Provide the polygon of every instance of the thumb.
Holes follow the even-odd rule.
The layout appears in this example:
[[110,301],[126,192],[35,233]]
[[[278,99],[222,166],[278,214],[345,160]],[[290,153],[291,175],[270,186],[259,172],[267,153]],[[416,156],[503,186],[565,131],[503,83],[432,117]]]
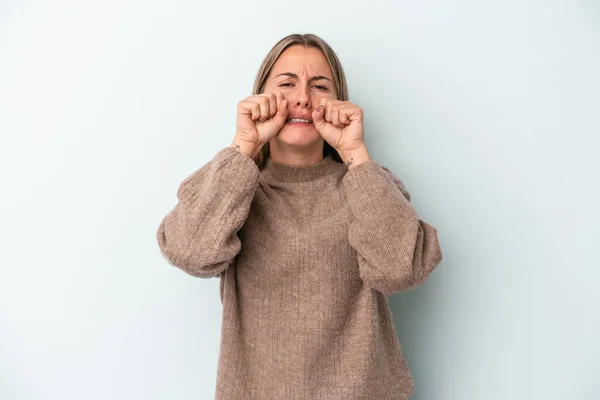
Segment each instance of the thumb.
[[313,123],[318,131],[326,122],[324,119],[324,108],[326,108],[322,105],[319,105],[312,113],[312,117]]
[[280,101],[279,106],[277,112],[273,118],[274,121],[276,125],[280,128],[282,128],[285,124],[287,119],[288,111],[288,103],[286,99],[282,99],[284,100]]

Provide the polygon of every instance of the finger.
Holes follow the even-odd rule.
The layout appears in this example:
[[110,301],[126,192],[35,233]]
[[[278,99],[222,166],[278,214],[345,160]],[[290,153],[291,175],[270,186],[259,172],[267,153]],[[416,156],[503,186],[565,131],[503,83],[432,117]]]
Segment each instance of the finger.
[[263,95],[258,98],[257,102],[259,103],[260,111],[261,116],[260,114],[259,122],[263,122],[270,117],[270,103],[268,98]]
[[331,116],[331,123],[336,127],[340,128],[344,126],[340,123],[339,114],[339,108],[338,106],[334,106],[332,107]]
[[242,101],[239,104],[241,114],[250,116],[251,120],[256,121],[260,116],[260,111],[259,104],[254,101],[252,101],[247,99]]
[[312,112],[312,116],[313,123],[318,131],[326,124],[326,122],[324,118],[324,112],[325,108],[324,104],[319,104],[319,106]]
[[275,115],[272,119],[275,124],[278,128],[282,128],[284,126],[287,119],[288,113],[288,105],[287,100],[282,96],[284,95],[280,95],[279,98],[277,113]]
[[349,120],[352,121],[359,121],[363,119],[364,117],[364,110],[360,107],[355,105],[347,110],[346,114],[347,114]]
[[268,99],[262,93],[257,95],[251,96],[246,99],[248,101],[254,102],[258,108],[258,118],[254,119],[255,115],[253,113],[253,120],[258,121],[262,121],[266,120],[270,106],[268,104]]
[[352,122],[351,121],[349,117],[351,110],[347,107],[345,108],[340,108],[338,112],[339,114],[339,121],[342,126],[348,125]]
[[331,122],[331,109],[332,107],[331,102],[325,102],[324,107],[325,107],[323,119],[327,122]]
[[[276,100],[277,112],[279,113],[285,111],[285,115],[287,116],[288,112],[288,104],[289,104],[283,93],[279,92],[275,92]],[[282,109],[282,102],[285,102],[285,109]]]
[[268,118],[270,118],[274,116],[277,112],[278,103],[276,97],[275,93],[271,92],[269,92],[264,94],[267,98],[269,102],[269,111]]
[[260,105],[258,102],[254,102],[254,103],[252,106],[252,117],[253,121],[257,121],[259,120],[261,116]]
[[276,102],[276,107],[278,111],[279,109],[282,101],[285,100],[285,96],[280,92],[275,92]]
[[271,93],[271,115],[272,117],[276,115],[278,111],[279,105],[280,105],[278,99],[277,101],[277,97],[276,93]]

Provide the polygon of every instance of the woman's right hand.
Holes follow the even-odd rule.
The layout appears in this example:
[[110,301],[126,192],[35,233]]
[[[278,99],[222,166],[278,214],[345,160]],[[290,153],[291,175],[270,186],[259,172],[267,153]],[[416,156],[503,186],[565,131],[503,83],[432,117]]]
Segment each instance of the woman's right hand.
[[237,112],[236,140],[240,140],[254,146],[258,149],[277,135],[286,123],[288,112],[288,103],[284,96],[279,92],[268,92],[263,94],[253,95],[248,97],[238,103]]

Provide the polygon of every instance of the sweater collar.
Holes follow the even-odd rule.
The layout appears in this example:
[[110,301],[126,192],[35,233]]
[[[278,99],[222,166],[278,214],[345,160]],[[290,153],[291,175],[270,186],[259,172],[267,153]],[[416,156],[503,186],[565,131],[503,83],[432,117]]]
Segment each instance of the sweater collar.
[[321,160],[314,164],[298,165],[292,165],[274,161],[270,158],[267,158],[262,171],[263,177],[267,180],[277,182],[305,182],[314,180],[327,175],[334,171],[338,165],[344,165],[334,160],[331,152]]

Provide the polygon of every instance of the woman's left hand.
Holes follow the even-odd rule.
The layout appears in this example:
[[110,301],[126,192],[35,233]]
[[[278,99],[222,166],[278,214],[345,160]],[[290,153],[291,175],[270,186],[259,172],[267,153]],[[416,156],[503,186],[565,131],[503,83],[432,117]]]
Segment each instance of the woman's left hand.
[[312,113],[312,119],[317,131],[336,151],[346,153],[366,147],[364,141],[364,133],[363,110],[359,106],[348,101],[343,101],[327,98],[321,98],[319,105]]

